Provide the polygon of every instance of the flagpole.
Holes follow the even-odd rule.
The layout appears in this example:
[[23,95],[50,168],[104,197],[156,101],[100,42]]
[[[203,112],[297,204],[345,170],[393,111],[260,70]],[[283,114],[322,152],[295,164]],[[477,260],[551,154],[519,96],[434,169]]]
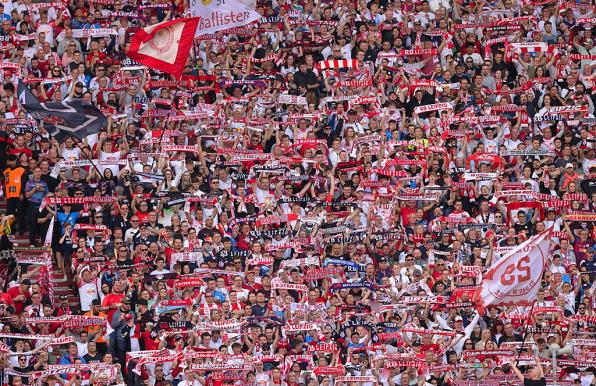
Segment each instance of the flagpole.
[[[172,103],[173,111],[175,112],[177,108],[177,106],[173,104],[175,103],[175,99],[179,90],[179,89],[177,86],[172,97]],[[161,145],[167,126],[166,127],[166,122],[164,121],[162,132],[160,136],[159,142],[160,146],[160,152],[161,150]],[[151,166],[152,172],[155,166],[156,158],[154,158]],[[196,55],[194,41],[193,42],[193,52],[195,55],[195,62],[196,60]]]
[[515,365],[517,368],[518,362],[519,364],[519,359],[524,348],[524,345],[528,335],[528,325],[532,317],[534,307],[536,303],[536,300],[534,300],[531,307],[528,318],[526,319],[524,329],[524,334],[521,346],[520,351],[516,359],[516,363]]
[[54,213],[51,220],[45,237],[44,246],[48,248],[49,253],[49,257],[48,261],[45,266],[46,267],[47,281],[46,285],[47,285],[48,296],[51,300],[53,306],[55,303],[54,295],[53,272],[53,256],[54,252],[52,248],[52,243],[55,224],[56,219],[56,215]]
[[[165,120],[163,125],[162,132],[160,135],[159,141],[160,147],[160,152],[161,150],[161,143],[163,139],[167,126]],[[175,101],[175,99],[179,90],[177,86],[172,97],[173,110],[174,112],[177,108],[178,107],[174,105]],[[195,42],[193,37],[192,48],[193,54],[195,57],[195,63],[197,57],[196,55]],[[155,166],[156,160],[156,158],[154,158],[151,167],[152,171]]]
[[86,156],[82,147],[81,147],[79,142],[78,139],[75,142],[76,146],[80,149],[81,152],[80,152],[84,159],[90,162],[91,164],[97,172],[101,180],[104,180],[104,177],[98,167],[93,161],[93,160]]

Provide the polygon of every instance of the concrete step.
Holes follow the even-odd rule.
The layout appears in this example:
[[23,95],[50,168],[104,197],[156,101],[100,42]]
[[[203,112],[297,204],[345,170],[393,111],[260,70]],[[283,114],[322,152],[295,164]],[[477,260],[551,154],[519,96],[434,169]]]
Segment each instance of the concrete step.
[[52,277],[52,281],[54,284],[55,285],[66,285],[67,282],[66,277]]
[[[59,297],[64,295],[69,297],[68,303],[74,313],[78,313],[80,303],[77,290],[75,286],[69,286],[66,275],[65,273],[54,270],[52,274],[52,282],[54,285],[54,289],[55,303],[59,302]],[[14,235],[15,239],[13,248],[20,256],[38,256],[48,251],[47,247],[30,248],[28,233],[23,235]],[[6,208],[6,203],[4,200],[0,200],[0,209]]]
[[42,254],[48,251],[48,247],[30,247],[28,244],[28,240],[26,244],[20,244],[12,246],[14,251],[22,255],[28,256],[29,255],[37,255]]
[[68,303],[71,308],[76,307],[76,308],[80,307],[80,302],[78,297],[75,293],[72,288],[67,287],[63,287],[57,286],[58,287],[54,287],[54,291],[55,301],[58,302],[60,296],[64,296],[64,295],[68,297]]
[[18,247],[29,247],[29,240],[28,238],[26,239],[16,239],[12,240],[13,244],[13,246]]

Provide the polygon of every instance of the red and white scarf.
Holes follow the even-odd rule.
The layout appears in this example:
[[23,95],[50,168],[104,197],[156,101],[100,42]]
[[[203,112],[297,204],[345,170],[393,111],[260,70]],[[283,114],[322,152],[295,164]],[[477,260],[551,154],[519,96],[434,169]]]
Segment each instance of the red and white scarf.
[[331,59],[327,60],[321,61],[316,64],[316,69],[324,71],[325,70],[335,69],[342,68],[358,68],[358,59]]

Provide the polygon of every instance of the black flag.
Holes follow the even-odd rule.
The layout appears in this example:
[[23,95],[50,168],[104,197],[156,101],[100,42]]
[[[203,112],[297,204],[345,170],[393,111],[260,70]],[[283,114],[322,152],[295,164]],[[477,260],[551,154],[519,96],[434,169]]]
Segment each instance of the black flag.
[[88,135],[98,132],[107,122],[106,117],[94,106],[80,99],[67,100],[60,102],[53,102],[41,103],[21,81],[18,84],[17,96],[20,103],[27,113],[37,120],[43,122],[44,126],[52,136],[61,141],[70,136],[74,136],[81,140]]

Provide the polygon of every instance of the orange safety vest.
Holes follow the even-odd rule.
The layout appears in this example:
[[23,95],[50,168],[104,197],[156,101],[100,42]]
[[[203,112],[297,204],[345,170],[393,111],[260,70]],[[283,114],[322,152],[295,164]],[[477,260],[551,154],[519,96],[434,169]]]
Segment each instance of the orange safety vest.
[[21,193],[22,185],[21,179],[25,171],[25,169],[21,167],[18,167],[14,169],[9,168],[5,169],[4,173],[5,187],[5,196],[7,199],[14,198],[19,198]]

